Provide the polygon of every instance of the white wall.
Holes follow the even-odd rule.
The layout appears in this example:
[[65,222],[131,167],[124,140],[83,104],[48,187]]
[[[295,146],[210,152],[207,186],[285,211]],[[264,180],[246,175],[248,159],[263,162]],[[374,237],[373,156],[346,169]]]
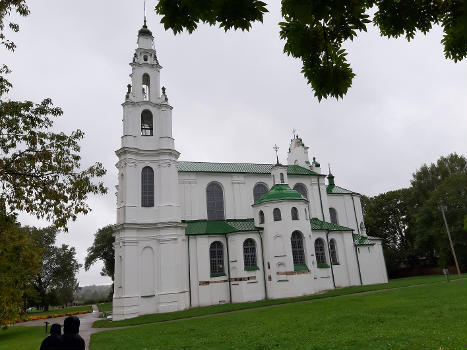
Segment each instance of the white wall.
[[[220,183],[224,191],[224,207],[226,219],[249,218],[253,218],[253,210],[251,206],[253,203],[253,189],[256,183],[263,183],[267,185],[269,189],[273,186],[271,175],[261,174],[198,173],[184,172],[178,172],[178,178],[179,187],[178,189],[180,202],[182,210],[182,217],[184,220],[207,219],[206,198],[206,188],[210,182],[216,182]],[[302,176],[288,175],[289,185],[292,189],[295,184],[300,183],[304,184],[307,189],[309,201],[309,209],[312,217],[322,218],[317,182],[317,176]],[[321,193],[325,215],[325,219],[329,221],[329,214],[327,208],[327,198],[324,183],[324,179],[321,179]]]
[[373,245],[363,246],[359,246],[357,249],[358,253],[363,284],[370,284],[387,283],[388,281],[386,269],[382,250],[382,246],[380,241],[374,241],[377,243]]

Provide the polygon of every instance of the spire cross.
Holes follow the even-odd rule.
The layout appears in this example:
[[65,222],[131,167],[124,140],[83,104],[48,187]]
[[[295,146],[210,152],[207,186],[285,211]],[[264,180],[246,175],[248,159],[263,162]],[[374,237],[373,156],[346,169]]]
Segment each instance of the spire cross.
[[143,6],[144,10],[144,25],[146,28],[146,11],[145,7],[146,1],[144,0],[144,6],[143,4],[144,8]]
[[279,148],[276,143],[273,147],[273,149],[276,153],[276,156],[277,164],[279,164],[278,156],[278,152]]
[[331,170],[330,163],[328,163],[329,174],[331,174]]
[[292,131],[294,137],[294,139],[297,131],[295,128],[294,128]]

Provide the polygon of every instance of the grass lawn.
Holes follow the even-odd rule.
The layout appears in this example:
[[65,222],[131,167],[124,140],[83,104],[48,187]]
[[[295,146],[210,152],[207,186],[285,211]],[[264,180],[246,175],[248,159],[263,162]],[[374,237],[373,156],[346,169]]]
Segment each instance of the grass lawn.
[[170,323],[147,325],[120,330],[106,331],[92,335],[90,350],[121,349],[291,349],[455,349],[465,349],[467,345],[466,326],[466,281],[458,281],[449,283],[438,283],[371,294],[350,296],[316,301],[309,303],[294,304],[198,319],[186,320]]
[[83,311],[88,310],[92,311],[92,306],[90,305],[79,305],[81,306],[67,307],[63,308],[59,307],[51,307],[50,306],[49,311],[44,311],[40,310],[28,312],[28,316],[37,316],[48,315],[65,313],[79,311]]
[[0,350],[24,350],[39,349],[42,341],[47,335],[45,332],[45,328],[41,326],[42,327],[10,326],[6,330],[0,329]]
[[[307,296],[294,298],[269,300],[263,300],[255,302],[217,305],[204,307],[200,307],[182,311],[167,313],[146,315],[126,320],[118,321],[100,320],[95,322],[93,327],[102,328],[118,327],[132,325],[136,325],[178,319],[226,312],[238,310],[242,310],[264,306],[290,303],[300,301],[310,300],[349,294],[376,290],[387,289],[430,283],[439,283],[445,281],[445,277],[441,275],[430,275],[426,276],[420,276],[390,280],[387,284],[348,287],[340,289],[331,290],[321,294]],[[451,280],[457,278],[457,275],[451,276]],[[462,277],[467,276],[463,273]]]
[[104,303],[100,303],[98,304],[97,305],[99,312],[111,312],[112,310],[112,302],[108,302]]

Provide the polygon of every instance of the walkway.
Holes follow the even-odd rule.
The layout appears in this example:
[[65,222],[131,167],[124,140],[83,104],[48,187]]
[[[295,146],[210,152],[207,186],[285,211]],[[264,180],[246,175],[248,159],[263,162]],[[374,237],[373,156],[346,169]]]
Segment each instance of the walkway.
[[[80,320],[80,336],[84,339],[86,346],[85,350],[89,350],[90,336],[100,329],[92,328],[92,324],[98,319],[98,310],[97,305],[92,305],[93,312],[91,313],[76,315]],[[54,323],[59,323],[62,327],[63,331],[63,324],[64,320],[67,316],[63,317],[51,318],[46,319],[34,320],[14,325],[17,326],[40,326],[45,327],[45,322],[49,322],[49,326]],[[44,338],[46,335],[44,329]]]

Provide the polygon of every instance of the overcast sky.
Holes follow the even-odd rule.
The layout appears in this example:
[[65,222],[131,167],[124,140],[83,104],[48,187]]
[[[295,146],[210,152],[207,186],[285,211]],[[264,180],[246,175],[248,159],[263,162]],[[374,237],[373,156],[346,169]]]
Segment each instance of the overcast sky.
[[[271,1],[263,24],[255,24],[250,32],[228,32],[214,27],[202,26],[193,34],[174,35],[165,31],[153,9],[156,1],[147,1],[148,26],[154,34],[159,62],[163,67],[161,79],[173,108],[173,132],[181,160],[232,162],[274,162],[273,146],[277,142],[280,158],[284,163],[293,128],[297,130],[309,150],[310,157],[316,156],[324,170],[330,162],[338,185],[370,196],[408,186],[413,172],[423,164],[436,161],[440,156],[455,152],[465,155],[466,75],[467,71],[465,61],[455,64],[443,57],[442,29],[436,27],[427,36],[419,35],[410,43],[403,39],[385,39],[373,28],[346,45],[351,66],[357,75],[349,92],[342,100],[330,99],[319,103],[300,72],[301,62],[283,55],[283,42],[279,40],[280,1]],[[20,33],[9,35],[18,46],[14,54],[0,50],[1,60],[13,70],[10,79],[14,86],[10,98],[37,101],[48,96],[64,110],[64,115],[56,121],[55,129],[68,132],[79,128],[86,133],[81,152],[83,167],[100,160],[108,171],[104,180],[110,192],[106,195],[88,199],[93,211],[70,224],[68,233],[60,234],[59,241],[76,247],[78,259],[82,264],[97,228],[115,222],[116,149],[120,146],[122,110],[121,106],[129,79],[131,59],[136,45],[137,33],[143,22],[143,1],[124,0],[49,0],[28,2],[32,14],[20,21]],[[89,271],[79,273],[80,285],[111,283],[110,279],[99,275],[102,265],[98,264]],[[22,214],[19,219],[23,224],[45,225]]]

